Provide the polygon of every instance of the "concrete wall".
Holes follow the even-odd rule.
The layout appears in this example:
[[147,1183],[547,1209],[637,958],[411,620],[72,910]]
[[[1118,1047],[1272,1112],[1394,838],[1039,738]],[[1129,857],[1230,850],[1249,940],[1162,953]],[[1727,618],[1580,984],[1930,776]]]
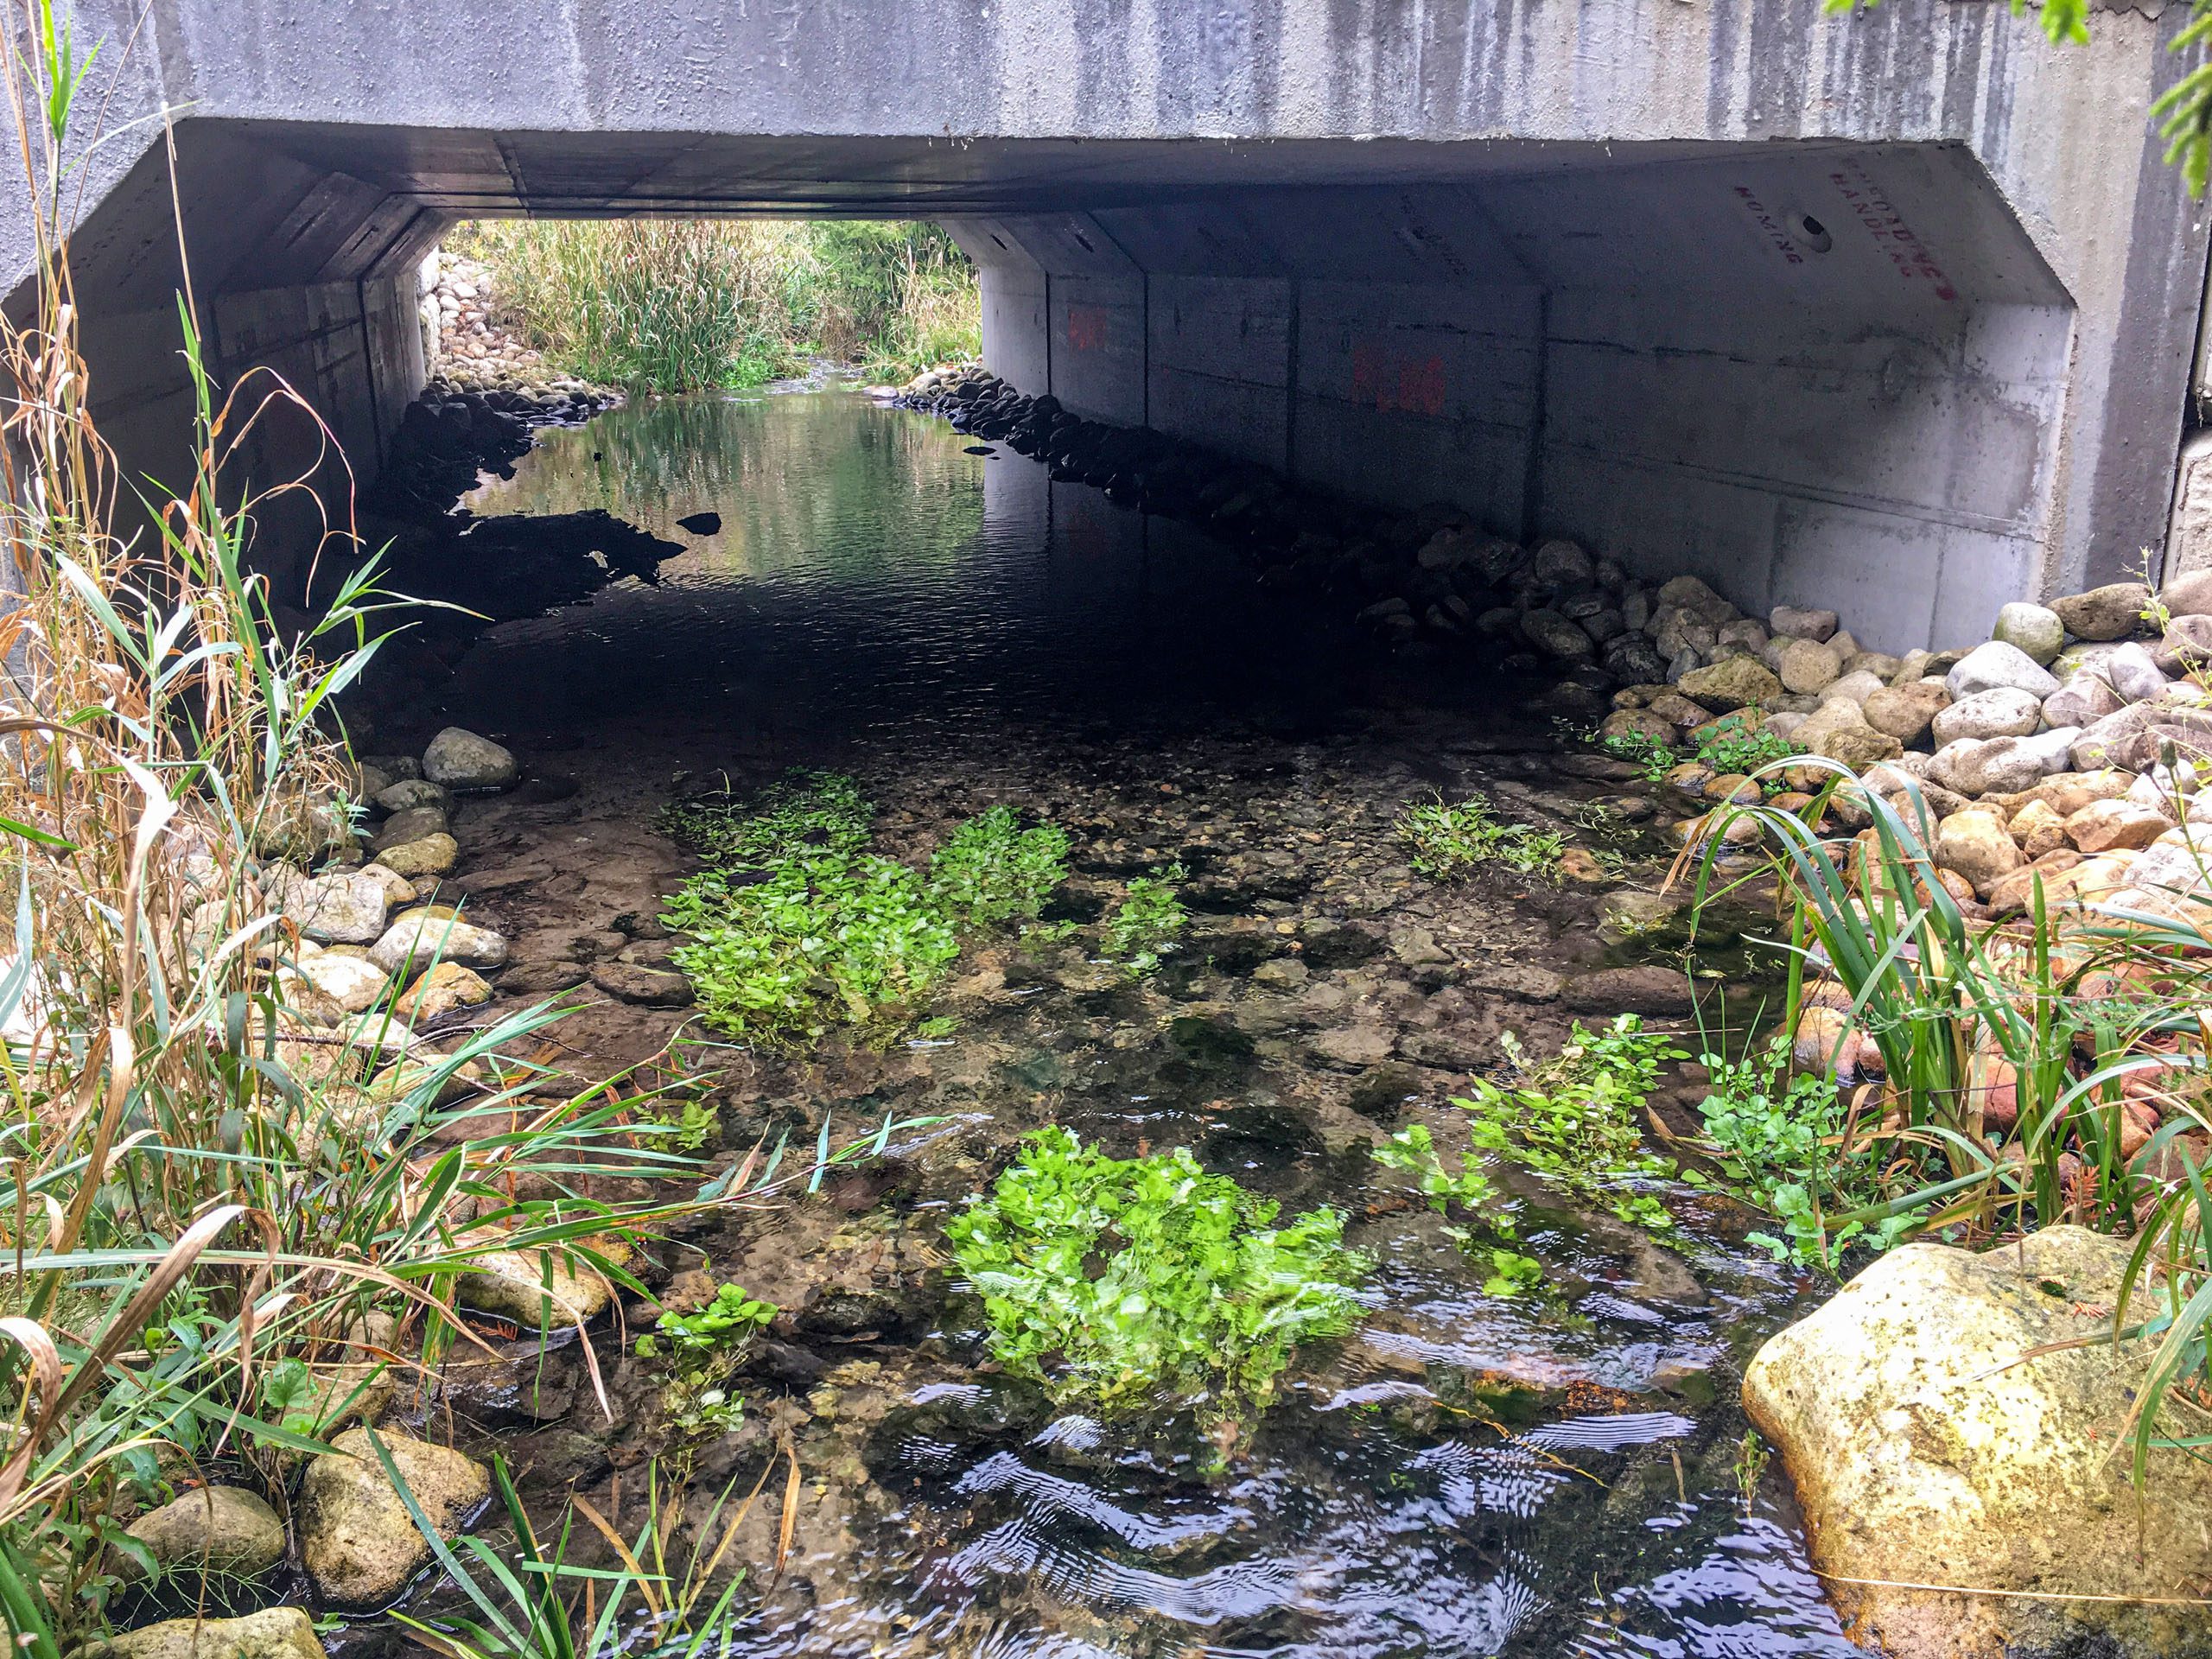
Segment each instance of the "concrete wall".
[[[476,213],[849,213],[946,218],[1002,237],[990,260],[992,352],[1007,374],[1113,418],[1150,418],[1352,486],[1426,495],[1434,477],[1503,525],[1591,525],[1657,562],[1685,557],[1781,593],[1854,559],[1900,642],[2000,595],[2110,577],[2163,542],[2207,243],[2145,120],[2150,101],[2186,66],[2165,53],[2188,9],[2156,1],[2095,13],[2093,46],[2060,49],[1985,0],[1904,0],[1832,17],[1813,0],[1224,0],[1199,8],[1120,0],[1027,8],[950,0],[823,0],[804,6],[700,7],[667,0],[550,0],[528,13],[435,0],[79,0],[79,38],[109,41],[83,102],[115,129],[175,109],[182,217],[203,298],[355,284],[374,361],[386,280],[450,217]],[[81,294],[104,322],[161,310],[175,282],[174,233],[156,124],[82,156]],[[333,350],[339,307],[270,298],[246,334],[289,361]],[[1802,203],[1837,232],[1834,254],[1790,266],[1760,221]],[[29,213],[21,186],[0,181],[0,260],[25,270]],[[166,395],[142,365],[96,365],[149,423]],[[323,377],[341,425],[358,435],[387,398]],[[1876,194],[1821,170],[1828,151],[1870,167]],[[1868,265],[1854,286],[1821,275]]]
[[[984,250],[988,359],[1016,361],[1073,410],[1191,437],[1333,489],[1402,505],[1451,499],[1501,533],[1571,535],[1656,576],[1694,570],[1756,609],[1785,600],[1845,610],[1870,639],[1895,648],[1970,637],[1998,604],[2041,584],[2063,471],[2066,375],[2077,308],[1962,146],[1768,146],[1605,162],[1438,188],[1281,189],[1215,200],[1001,220]],[[1041,268],[1054,297],[1046,350],[1033,337],[1037,317],[996,303],[1002,267],[1032,283]]]

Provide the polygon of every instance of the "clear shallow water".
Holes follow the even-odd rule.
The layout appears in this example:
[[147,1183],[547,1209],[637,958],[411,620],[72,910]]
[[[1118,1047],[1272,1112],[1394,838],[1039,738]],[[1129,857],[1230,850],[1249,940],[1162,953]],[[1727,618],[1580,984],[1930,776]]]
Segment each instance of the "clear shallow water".
[[[1507,1655],[1732,1659],[1855,1654],[1820,1596],[1784,1488],[1772,1473],[1746,1498],[1738,1483],[1737,1367],[1812,1294],[1736,1243],[1728,1220],[1687,1201],[1673,1249],[1605,1222],[1532,1211],[1522,1233],[1548,1269],[1546,1295],[1501,1301],[1427,1210],[1397,1203],[1385,1171],[1280,1126],[1326,1072],[1290,1041],[1224,1050],[1161,1037],[1166,997],[1205,998],[1230,1024],[1258,991],[1203,972],[1205,982],[1066,995],[1041,977],[1034,998],[963,1023],[959,1040],[995,1056],[925,1092],[869,1094],[863,1112],[982,1109],[1010,1140],[1043,1111],[1117,1151],[1182,1143],[1298,1210],[1328,1202],[1352,1217],[1346,1238],[1376,1260],[1358,1332],[1302,1356],[1279,1401],[1223,1468],[1188,1414],[1095,1421],[981,1365],[973,1301],[955,1294],[918,1341],[855,1348],[804,1443],[810,1500],[795,1563],[728,1651],[749,1656],[1345,1659]],[[1378,683],[1340,627],[1257,587],[1237,556],[1185,529],[1125,512],[1011,454],[983,458],[939,424],[842,393],[645,404],[543,439],[514,478],[471,501],[479,512],[607,510],[692,550],[662,566],[659,586],[622,580],[581,607],[496,629],[461,666],[457,701],[491,728],[556,733],[648,776],[664,734],[709,729],[730,747],[791,762],[835,762],[849,743],[944,770],[963,753],[1078,799],[1083,791],[1047,776],[1086,764],[1028,730],[1041,714],[1094,736],[1232,721],[1249,734],[1233,765],[1289,780],[1252,787],[1281,818],[1315,801],[1312,846],[1379,834],[1337,821],[1289,736],[1275,755],[1263,734],[1325,724]],[[1209,827],[1224,846],[1269,842],[1283,829],[1243,797]],[[945,1198],[882,1222],[888,1232],[934,1239]],[[1155,779],[1214,767],[1181,740],[1162,740]],[[704,509],[721,514],[719,534],[689,537],[674,521]],[[1503,704],[1475,715],[1475,735],[1523,720]],[[1452,1110],[1427,1103],[1442,1144]]]
[[[577,429],[545,431],[510,482],[493,482],[465,499],[478,513],[551,513],[602,508],[691,550],[661,566],[659,586],[623,580],[583,609],[500,626],[461,670],[461,702],[532,726],[681,702],[695,717],[757,732],[942,729],[999,721],[1015,711],[1162,709],[1228,696],[1243,709],[1315,709],[1333,702],[1353,662],[1351,631],[1258,588],[1238,556],[1182,525],[1114,507],[1096,489],[1048,482],[1043,467],[1007,450],[981,457],[939,422],[837,391],[658,400],[631,405]],[[719,532],[696,537],[676,522],[705,510],[720,514]]]

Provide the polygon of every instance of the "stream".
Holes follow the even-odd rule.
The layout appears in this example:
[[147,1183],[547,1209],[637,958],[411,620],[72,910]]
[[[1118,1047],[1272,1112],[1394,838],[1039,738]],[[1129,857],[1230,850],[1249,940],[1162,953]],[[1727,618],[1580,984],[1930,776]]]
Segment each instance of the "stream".
[[[575,605],[492,628],[459,663],[441,715],[513,746],[539,785],[465,806],[472,908],[509,933],[523,963],[652,945],[657,902],[694,864],[652,827],[673,795],[763,785],[794,765],[849,772],[878,805],[878,848],[918,859],[960,818],[1002,801],[1071,831],[1073,869],[1046,918],[1087,925],[1128,876],[1180,861],[1193,919],[1179,947],[1145,980],[1096,960],[1079,933],[1007,938],[963,956],[932,1007],[946,1034],[766,1058],[706,1043],[682,1012],[598,1001],[561,1030],[579,1062],[606,1071],[656,1054],[673,1036],[709,1090],[723,1150],[907,1122],[883,1164],[839,1176],[803,1205],[721,1217],[678,1239],[677,1268],[738,1281],[790,1315],[775,1366],[741,1379],[746,1417],[689,1449],[683,1528],[709,1533],[718,1491],[748,1491],[781,1436],[803,1482],[790,1559],[779,1574],[767,1498],[738,1531],[753,1610],[720,1650],[736,1656],[1246,1656],[1855,1655],[1821,1597],[1779,1473],[1739,1475],[1738,1373],[1763,1338],[1817,1303],[1821,1288],[1741,1242],[1748,1216],[1686,1186],[1665,1193],[1679,1227],[1662,1242],[1498,1168],[1545,1283],[1509,1300],[1370,1144],[1417,1122],[1456,1150],[1467,1131],[1450,1094],[1501,1060],[1509,1031],[1540,1056],[1612,1013],[1605,988],[1680,971],[1681,897],[1654,898],[1667,855],[1623,820],[1624,767],[1560,747],[1527,685],[1435,665],[1379,662],[1325,607],[1268,588],[1230,550],[916,416],[836,388],[642,402],[540,439],[514,473],[467,498],[477,514],[610,512],[688,550]],[[1046,1122],[1122,1155],[1181,1145],[1294,1212],[1332,1205],[1375,1264],[1353,1333],[1300,1351],[1274,1406],[1222,1458],[1187,1411],[1094,1420],[989,1363],[977,1301],[951,1275],[942,1226]],[[448,1395],[464,1435],[506,1452],[535,1503],[575,1488],[633,1529],[654,1462],[671,1455],[644,1369],[608,1344],[613,1421],[583,1388]],[[1415,876],[1390,826],[1408,802],[1471,790],[1607,859],[1528,877],[1495,868],[1446,887]],[[1653,1106],[1681,1124],[1699,1074],[1675,1070]]]

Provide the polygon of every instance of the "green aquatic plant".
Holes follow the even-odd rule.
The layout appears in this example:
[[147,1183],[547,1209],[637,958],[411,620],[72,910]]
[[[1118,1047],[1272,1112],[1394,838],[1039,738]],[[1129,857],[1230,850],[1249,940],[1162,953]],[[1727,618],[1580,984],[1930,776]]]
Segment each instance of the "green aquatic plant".
[[664,1313],[654,1331],[639,1337],[633,1351],[640,1360],[666,1360],[670,1376],[664,1396],[670,1426],[679,1440],[695,1441],[707,1434],[728,1432],[743,1421],[744,1400],[727,1386],[739,1362],[758,1332],[777,1316],[775,1306],[750,1297],[741,1286],[725,1282],[709,1301],[690,1313]]
[[[1750,775],[1802,753],[1798,745],[1759,724],[1759,710],[1754,706],[1726,715],[1697,729],[1694,758],[1723,775]],[[1761,786],[1770,792],[1786,786],[1777,773],[1761,778]]]
[[1667,775],[1681,760],[1675,748],[1642,731],[1629,731],[1611,734],[1590,733],[1590,739],[1613,758],[1626,760],[1637,766],[1642,781],[1653,786],[1664,781]]
[[947,1229],[957,1264],[982,1299],[992,1355],[1011,1372],[1041,1382],[1056,1398],[1083,1401],[1104,1410],[1144,1406],[1167,1397],[1199,1402],[1203,1414],[1223,1420],[1265,1407],[1298,1344],[1348,1331],[1357,1312],[1354,1289],[1369,1263],[1342,1244],[1342,1217],[1321,1208],[1277,1228],[1277,1205],[1203,1169],[1186,1149],[1123,1160],[1108,1156],[1056,1125],[1029,1136],[1018,1160]]
[[1494,1200],[1497,1192],[1478,1160],[1471,1155],[1463,1157],[1460,1169],[1456,1174],[1447,1172],[1427,1126],[1416,1123],[1394,1134],[1386,1142],[1370,1148],[1370,1159],[1383,1166],[1412,1173],[1420,1190],[1437,1213],[1445,1215],[1452,1203],[1476,1209]]
[[1186,925],[1188,913],[1180,899],[1177,886],[1186,877],[1184,867],[1178,862],[1128,880],[1125,895],[1107,918],[1102,932],[1102,946],[1108,958],[1123,962],[1133,974],[1146,975],[1158,965],[1161,953]]
[[1823,1071],[1791,1076],[1791,1044],[1787,1033],[1778,1033],[1762,1046],[1733,1059],[1714,1052],[1700,1056],[1711,1077],[1710,1091],[1698,1109],[1721,1182],[1732,1195],[1773,1215],[1783,1224],[1783,1236],[1753,1231],[1747,1241],[1770,1251],[1778,1260],[1834,1269],[1843,1248],[1857,1240],[1886,1249],[1918,1223],[1910,1214],[1880,1215],[1870,1231],[1866,1221],[1854,1219],[1830,1229],[1811,1196],[1817,1187],[1824,1192],[1827,1212],[1842,1214],[1878,1205],[1884,1198],[1878,1159],[1868,1144],[1847,1150],[1840,1146],[1847,1113],[1834,1081]]
[[779,1311],[774,1305],[750,1297],[741,1285],[725,1282],[711,1300],[692,1313],[666,1313],[660,1316],[654,1332],[639,1336],[633,1349],[639,1358],[657,1358],[664,1346],[671,1356],[679,1360],[741,1347],[759,1328],[772,1321]]
[[[1673,1161],[1645,1151],[1637,1119],[1664,1062],[1688,1058],[1664,1033],[1646,1032],[1638,1015],[1623,1014],[1593,1034],[1577,1022],[1569,1042],[1556,1058],[1524,1071],[1521,1085],[1508,1089],[1483,1077],[1471,1080],[1470,1096],[1452,1101],[1475,1116],[1471,1137],[1477,1147],[1499,1153],[1579,1201],[1597,1205],[1624,1221],[1660,1233],[1675,1227],[1671,1212],[1641,1185],[1675,1176]],[[1509,1053],[1518,1058],[1519,1049],[1508,1033]]]
[[875,1022],[910,1006],[939,980],[959,953],[961,936],[1035,914],[1065,870],[1066,834],[1052,825],[1022,830],[1011,809],[997,807],[957,827],[925,874],[898,861],[868,850],[874,810],[849,777],[798,772],[748,807],[721,798],[677,804],[663,810],[662,830],[712,861],[669,899],[664,920],[687,937],[671,959],[692,982],[703,1017],[712,1027],[739,1038],[775,1046],[817,1037],[834,1024]]
[[1040,824],[1024,830],[1012,808],[1001,804],[959,824],[931,860],[927,889],[933,903],[961,928],[979,929],[1037,917],[1053,887],[1065,878],[1070,842],[1066,831],[1057,825]]
[[1414,871],[1434,880],[1456,880],[1484,863],[1498,862],[1524,875],[1548,873],[1567,849],[1561,835],[1499,819],[1485,797],[1471,792],[1458,804],[1448,804],[1440,798],[1406,807],[1394,826],[1396,834],[1412,850]]
[[1487,1250],[1492,1271],[1483,1285],[1484,1294],[1497,1298],[1511,1298],[1535,1290],[1542,1285],[1544,1277],[1542,1264],[1532,1256],[1503,1247],[1491,1247]]

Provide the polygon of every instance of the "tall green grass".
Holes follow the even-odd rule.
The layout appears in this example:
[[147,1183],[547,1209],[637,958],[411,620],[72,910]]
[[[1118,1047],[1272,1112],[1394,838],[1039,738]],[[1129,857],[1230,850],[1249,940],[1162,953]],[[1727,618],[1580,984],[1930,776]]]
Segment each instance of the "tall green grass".
[[[1828,839],[1819,817],[1756,804],[1722,808],[1694,864],[1700,906],[1715,895],[1721,829],[1738,817],[1757,823],[1780,880],[1789,971],[1784,1027],[1794,1032],[1816,995],[1840,1016],[1816,1069],[1853,1072],[1839,1131],[1824,1138],[1832,1178],[1813,1185],[1811,1225],[1830,1241],[1861,1228],[1984,1243],[2065,1221],[2135,1240],[2112,1339],[2158,1339],[2130,1427],[2138,1480],[2153,1448],[2177,1445],[2160,1427],[2163,1403],[2177,1389],[2212,1398],[2212,1200],[2202,1165],[2212,1122],[2212,899],[2160,895],[2158,910],[2050,903],[2038,883],[2023,919],[1972,920],[1944,889],[1931,851],[1935,820],[1914,789],[1898,804],[1860,789],[1837,763],[1802,757],[1791,763],[1830,771],[1829,793],[1849,788],[1872,819],[1870,830],[1851,842]],[[2129,1134],[2127,1104],[2148,1085],[2162,1119],[2154,1132]],[[1822,1198],[1848,1192],[1850,1206],[1822,1209]]]
[[798,372],[817,356],[855,365],[871,378],[902,378],[931,363],[980,351],[980,301],[972,267],[944,231],[925,223],[625,220],[620,221],[480,221],[459,227],[447,246],[490,266],[499,313],[563,372],[637,391],[670,392],[750,385]]
[[812,1160],[779,1177],[779,1154],[711,1175],[676,1150],[669,1115],[633,1077],[565,1082],[531,1058],[558,1008],[526,1008],[445,1049],[417,1039],[388,1006],[333,1025],[287,1003],[298,937],[263,893],[263,857],[279,842],[305,862],[347,842],[349,762],[335,703],[374,655],[380,615],[403,601],[379,590],[370,559],[303,634],[280,628],[269,582],[248,563],[249,529],[271,498],[224,467],[264,419],[316,420],[312,409],[265,371],[219,387],[207,369],[194,297],[179,296],[178,338],[194,395],[191,458],[173,488],[125,479],[89,414],[68,256],[66,182],[87,142],[71,123],[88,57],[41,0],[0,9],[0,70],[34,206],[37,264],[25,308],[0,318],[0,546],[12,568],[0,606],[0,1622],[32,1659],[54,1659],[105,1634],[129,1520],[217,1465],[280,1498],[291,1459],[320,1452],[381,1369],[409,1379],[472,1337],[454,1307],[459,1282],[496,1250],[640,1291],[622,1265],[627,1243],[699,1205],[761,1204],[847,1154],[878,1151],[894,1126],[832,1154],[826,1124]]

